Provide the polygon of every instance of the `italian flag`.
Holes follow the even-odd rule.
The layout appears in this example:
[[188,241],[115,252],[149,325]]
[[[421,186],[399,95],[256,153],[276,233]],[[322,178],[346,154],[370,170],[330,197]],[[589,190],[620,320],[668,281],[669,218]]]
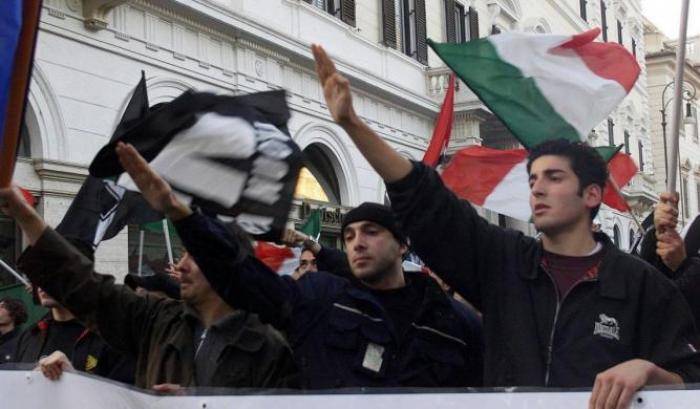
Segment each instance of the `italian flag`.
[[549,35],[509,32],[460,44],[427,42],[434,51],[501,121],[526,148],[531,148],[545,140],[560,138],[585,141],[590,131],[615,109],[634,85],[640,72],[636,59],[623,47],[616,43],[604,43],[594,42],[601,30],[597,28],[577,35]]
[[[434,51],[504,124],[525,148],[531,148],[545,141],[560,138],[576,141],[586,141],[589,132],[615,109],[633,87],[640,73],[635,57],[619,44],[594,42],[600,33],[598,28],[576,35],[549,35],[509,32],[460,44],[428,42]],[[525,221],[530,219],[528,175],[526,171],[527,151],[523,149],[503,151],[477,146],[459,151],[442,173],[443,180],[457,195],[485,208]],[[620,211],[630,210],[617,189],[628,183],[638,170],[634,161],[614,147],[597,147],[598,151],[608,164],[611,177],[604,193],[604,203]]]
[[[526,167],[528,153],[525,149],[501,150],[478,146],[473,146],[461,150],[454,155],[450,162],[444,169],[441,176],[446,186],[458,196],[484,208],[524,221],[529,221],[531,217],[529,198],[530,192]],[[608,162],[609,172],[616,185],[621,187],[627,184],[637,172],[637,166],[629,155],[607,148],[597,150],[606,159],[612,157]],[[626,203],[619,195],[609,180],[604,192],[603,203],[620,211],[628,211]]]

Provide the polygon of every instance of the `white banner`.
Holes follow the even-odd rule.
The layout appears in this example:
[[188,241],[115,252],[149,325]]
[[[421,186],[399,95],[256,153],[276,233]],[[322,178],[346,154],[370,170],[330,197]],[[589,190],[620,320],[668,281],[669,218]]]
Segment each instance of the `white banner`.
[[[390,393],[358,393],[334,392],[318,394],[193,395],[187,396],[161,396],[125,387],[115,383],[76,373],[65,373],[59,381],[52,382],[36,371],[18,370],[0,370],[0,408],[5,409],[159,409],[330,409],[506,409],[588,409],[589,392],[508,392]],[[632,405],[632,409],[700,409],[700,390],[651,390],[638,393]]]

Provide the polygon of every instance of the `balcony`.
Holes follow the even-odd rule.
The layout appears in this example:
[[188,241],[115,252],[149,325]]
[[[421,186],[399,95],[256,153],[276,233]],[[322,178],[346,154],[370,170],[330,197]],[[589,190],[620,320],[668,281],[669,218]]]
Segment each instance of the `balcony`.
[[631,207],[640,214],[643,214],[651,210],[653,206],[658,200],[658,196],[655,192],[654,185],[654,180],[652,175],[641,172],[638,172],[627,186],[622,189],[623,195]]

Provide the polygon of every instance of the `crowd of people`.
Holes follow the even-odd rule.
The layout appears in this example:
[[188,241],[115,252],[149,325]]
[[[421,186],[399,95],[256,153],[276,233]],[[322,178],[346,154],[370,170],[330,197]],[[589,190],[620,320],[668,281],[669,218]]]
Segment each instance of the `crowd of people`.
[[[5,361],[34,362],[48,378],[56,379],[67,369],[85,371],[162,392],[175,392],[188,387],[276,388],[323,389],[361,387],[479,387],[483,386],[591,387],[590,408],[626,408],[637,390],[648,385],[700,382],[700,347],[696,324],[700,314],[700,263],[696,249],[687,251],[677,230],[677,195],[663,193],[654,215],[655,230],[646,237],[640,257],[620,251],[606,235],[592,229],[608,175],[606,164],[589,145],[562,140],[548,141],[531,150],[527,167],[530,180],[532,220],[540,234],[537,238],[489,224],[473,207],[447,189],[434,169],[402,157],[354,114],[349,84],[318,45],[312,47],[329,112],[386,184],[391,206],[365,202],[345,214],[341,229],[345,252],[324,246],[299,232],[287,231],[281,241],[303,248],[294,276],[280,276],[256,258],[247,233],[185,204],[131,145],[120,143],[116,149],[119,160],[151,206],[172,221],[187,251],[172,270],[176,282],[166,275],[150,279],[129,276],[126,287],[95,271],[92,254],[51,229],[14,188],[0,189],[0,211],[14,219],[30,243],[17,264],[32,282],[40,304],[50,309],[47,316],[17,336],[26,314],[14,299],[0,302],[0,350]],[[404,270],[401,263],[409,250],[416,253],[436,276]]]

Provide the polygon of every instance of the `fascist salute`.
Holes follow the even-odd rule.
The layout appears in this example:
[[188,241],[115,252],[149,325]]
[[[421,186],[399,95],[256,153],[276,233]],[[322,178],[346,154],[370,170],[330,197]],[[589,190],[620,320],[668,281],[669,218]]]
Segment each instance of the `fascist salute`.
[[485,337],[485,384],[489,386],[522,385],[568,387],[593,387],[590,408],[627,408],[635,391],[646,385],[691,382],[700,380],[700,357],[691,343],[695,341],[695,328],[687,305],[676,287],[652,267],[616,248],[604,234],[592,234],[591,223],[600,206],[607,175],[606,164],[593,149],[583,144],[559,140],[545,143],[531,151],[528,163],[534,226],[542,233],[539,240],[488,224],[468,202],[459,199],[446,188],[435,170],[403,158],[358,118],[353,109],[348,80],[336,71],[333,63],[320,46],[314,45],[312,50],[328,107],[334,120],[345,130],[364,156],[386,183],[392,207],[418,255],[437,274],[483,313]]
[[344,277],[323,272],[308,273],[298,280],[279,276],[254,257],[241,250],[247,241],[236,231],[232,232],[218,221],[191,210],[173,195],[170,186],[151,170],[132,146],[120,145],[117,150],[121,162],[151,205],[171,218],[188,252],[223,299],[232,306],[257,313],[264,322],[271,323],[287,335],[300,371],[302,388],[313,388],[412,386],[417,387],[481,385],[482,362],[481,326],[475,315],[445,294],[435,281],[423,274],[402,272],[401,257],[407,248],[407,241],[393,213],[383,205],[365,202],[345,215],[341,229],[352,277]]

